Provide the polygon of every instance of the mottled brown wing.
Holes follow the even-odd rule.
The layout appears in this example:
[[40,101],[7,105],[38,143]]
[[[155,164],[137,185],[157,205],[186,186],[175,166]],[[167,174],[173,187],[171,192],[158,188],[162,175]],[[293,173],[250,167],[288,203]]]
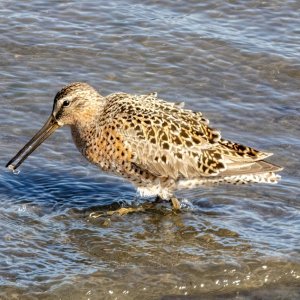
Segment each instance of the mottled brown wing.
[[130,161],[139,167],[157,176],[175,178],[199,178],[235,176],[278,171],[282,168],[263,161],[267,157],[273,154],[259,151],[243,145],[222,139],[220,133],[208,126],[208,120],[204,119],[201,113],[183,109],[183,105],[168,102],[158,99],[156,94],[136,96],[122,93],[106,96],[108,104],[105,110],[105,125],[109,130],[116,131],[118,143],[130,153]]
[[[115,127],[119,124],[123,124],[117,129],[121,136],[125,145],[132,153],[132,162],[144,169],[157,176],[168,177],[176,179],[182,177],[187,178],[191,178],[199,176],[209,176],[216,175],[225,168],[220,151],[214,148],[219,142],[221,137],[219,132],[209,127],[207,120],[203,118],[201,113],[183,109],[178,105],[160,100],[156,99],[156,95],[152,94],[143,96],[135,96],[123,94],[124,99],[120,101],[120,94],[116,102],[118,106],[119,111],[114,117]],[[126,97],[131,97],[130,102]]]

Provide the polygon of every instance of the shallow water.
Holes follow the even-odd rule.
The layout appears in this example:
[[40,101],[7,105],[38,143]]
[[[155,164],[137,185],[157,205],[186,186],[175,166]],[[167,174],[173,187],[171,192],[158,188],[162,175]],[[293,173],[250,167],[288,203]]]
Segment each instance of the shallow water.
[[[75,1],[65,3],[35,0],[28,2],[1,1],[0,38],[1,43],[0,178],[0,299],[174,299],[200,299],[300,299],[300,188],[299,184],[300,128],[299,80],[300,76],[299,3],[295,1],[203,1],[142,1]],[[65,84],[74,81],[87,81],[105,95],[117,91],[136,93],[158,92],[163,99],[186,102],[188,108],[201,111],[225,137],[274,153],[271,161],[284,167],[279,185],[223,186],[180,193],[180,197],[186,199],[186,210],[174,215],[167,206],[124,216],[101,217],[96,220],[88,216],[92,212],[104,212],[121,205],[135,205],[138,200],[132,186],[123,180],[102,173],[80,156],[72,142],[67,128],[60,130],[24,163],[18,176],[4,169],[4,165],[36,131],[46,119],[51,110],[54,94]]]

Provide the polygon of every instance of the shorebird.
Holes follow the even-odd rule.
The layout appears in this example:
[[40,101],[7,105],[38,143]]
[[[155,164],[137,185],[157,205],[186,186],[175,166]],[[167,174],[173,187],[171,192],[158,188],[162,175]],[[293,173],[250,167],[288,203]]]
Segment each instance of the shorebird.
[[283,169],[263,160],[273,154],[254,149],[222,138],[220,132],[209,126],[209,122],[201,113],[184,108],[182,103],[177,104],[158,99],[156,92],[144,95],[133,95],[125,93],[114,93],[107,96],[102,96],[92,87],[85,83],[75,82],[64,87],[55,95],[52,113],[44,125],[33,137],[5,166],[12,170],[17,169],[29,155],[57,129],[65,125],[70,126],[73,139],[77,148],[88,161],[98,166],[103,170],[124,177],[135,185],[142,196],[155,196],[159,199],[170,200],[174,209],[180,209],[180,203],[174,195],[175,190],[227,183],[233,184],[260,183],[276,183],[281,177],[275,173]]

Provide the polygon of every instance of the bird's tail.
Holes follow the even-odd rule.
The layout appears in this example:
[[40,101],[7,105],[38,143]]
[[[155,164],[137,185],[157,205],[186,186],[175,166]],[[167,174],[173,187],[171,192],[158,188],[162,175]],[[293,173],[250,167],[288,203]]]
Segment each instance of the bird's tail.
[[201,186],[206,186],[224,184],[236,184],[263,183],[270,183],[274,184],[278,182],[281,177],[275,173],[284,169],[280,167],[262,160],[263,161],[247,162],[243,164],[239,163],[228,165],[228,169],[216,176],[208,177],[203,176],[191,179],[183,179],[179,181],[177,187],[178,189],[195,188]]

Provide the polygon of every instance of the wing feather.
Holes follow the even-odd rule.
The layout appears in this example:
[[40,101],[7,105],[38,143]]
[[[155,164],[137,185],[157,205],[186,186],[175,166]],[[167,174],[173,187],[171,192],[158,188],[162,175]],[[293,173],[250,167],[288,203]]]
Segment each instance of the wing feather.
[[205,119],[200,112],[196,113],[190,110],[184,109],[178,104],[166,102],[157,98],[155,94],[136,96],[128,95],[131,99],[127,100],[124,93],[124,97],[122,101],[118,100],[119,113],[113,117],[116,124],[123,124],[117,129],[125,145],[133,153],[132,160],[133,163],[159,177],[170,177],[174,179],[182,177],[189,178],[193,177],[217,174],[225,168],[218,150],[212,147],[217,144],[221,138],[220,132],[208,126],[208,120]]
[[137,96],[122,93],[109,96],[109,109],[106,113],[111,115],[111,121],[115,129],[122,138],[122,142],[132,154],[132,163],[158,177],[169,177],[175,180],[180,179],[202,178],[222,176],[229,176],[261,172],[270,172],[278,170],[274,165],[261,161],[272,154],[263,152],[223,139],[218,131],[209,126],[209,121],[203,117],[201,113],[185,109],[180,105],[159,99],[155,93]]

